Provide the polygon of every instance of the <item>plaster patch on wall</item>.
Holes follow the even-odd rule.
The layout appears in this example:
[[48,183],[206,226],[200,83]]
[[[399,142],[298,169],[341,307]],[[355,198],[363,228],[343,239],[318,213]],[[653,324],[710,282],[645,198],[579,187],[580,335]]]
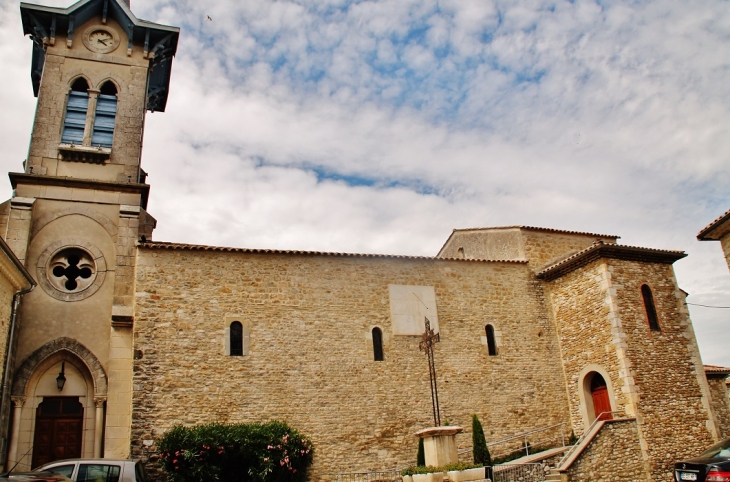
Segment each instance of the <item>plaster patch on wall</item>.
[[428,318],[434,332],[439,333],[438,317],[436,307],[435,291],[433,286],[389,285],[390,305],[391,317],[394,335],[421,335],[424,331],[425,322],[424,318]]

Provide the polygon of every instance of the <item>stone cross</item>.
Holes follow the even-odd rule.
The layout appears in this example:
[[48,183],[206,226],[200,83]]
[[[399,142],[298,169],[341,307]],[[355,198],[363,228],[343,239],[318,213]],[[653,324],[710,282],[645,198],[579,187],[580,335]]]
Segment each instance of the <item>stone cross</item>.
[[428,358],[431,393],[434,422],[434,426],[440,426],[440,409],[439,405],[437,383],[433,349],[434,344],[440,341],[440,337],[438,333],[434,333],[434,330],[431,328],[429,319],[425,317],[425,330],[422,335],[422,339],[419,345],[420,351],[425,351]]

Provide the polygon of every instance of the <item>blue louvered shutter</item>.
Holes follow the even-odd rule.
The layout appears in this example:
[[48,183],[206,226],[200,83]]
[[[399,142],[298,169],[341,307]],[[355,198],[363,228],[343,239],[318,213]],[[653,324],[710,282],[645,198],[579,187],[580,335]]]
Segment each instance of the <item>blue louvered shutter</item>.
[[115,119],[117,104],[117,99],[115,95],[107,95],[99,94],[97,102],[94,124],[91,143],[92,146],[100,146],[110,148],[112,144],[115,123]]
[[84,130],[87,114],[89,97],[88,93],[82,92],[71,91],[69,95],[62,135],[62,143],[82,145],[84,134]]

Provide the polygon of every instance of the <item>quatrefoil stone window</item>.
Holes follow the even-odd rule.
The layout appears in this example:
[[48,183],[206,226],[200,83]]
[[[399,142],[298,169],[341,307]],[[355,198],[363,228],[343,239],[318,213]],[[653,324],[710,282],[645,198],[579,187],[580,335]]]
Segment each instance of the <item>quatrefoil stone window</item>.
[[87,288],[93,283],[96,270],[96,264],[90,254],[85,251],[78,248],[68,248],[57,252],[51,259],[49,263],[50,272],[47,274],[52,285],[58,290],[73,293],[81,291]]
[[57,240],[46,248],[39,258],[37,268],[39,284],[50,296],[63,301],[77,301],[87,298],[92,295],[101,287],[106,275],[106,263],[100,250],[84,240],[74,239]]

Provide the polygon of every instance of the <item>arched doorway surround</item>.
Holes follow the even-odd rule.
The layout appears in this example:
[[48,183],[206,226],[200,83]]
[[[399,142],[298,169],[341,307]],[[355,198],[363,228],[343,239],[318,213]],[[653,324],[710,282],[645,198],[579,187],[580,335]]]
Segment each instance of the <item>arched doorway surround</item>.
[[[31,461],[77,450],[73,443],[68,443],[69,438],[77,437],[81,457],[101,457],[102,451],[104,416],[104,406],[108,389],[107,376],[100,362],[84,345],[73,339],[62,337],[45,344],[26,358],[16,371],[11,392],[13,404],[12,425],[8,454],[8,466],[12,466],[21,458],[18,469],[31,469]],[[34,455],[31,449],[35,441],[45,443],[46,455]],[[58,390],[57,378],[63,370],[66,379],[62,390]],[[71,409],[72,413],[62,413]]]
[[[579,375],[578,392],[580,403],[580,410],[583,423],[583,429],[587,428],[602,412],[616,411],[617,407],[611,380],[608,371],[602,366],[595,364],[589,364],[582,369]],[[610,419],[610,415],[604,415],[603,419]]]

